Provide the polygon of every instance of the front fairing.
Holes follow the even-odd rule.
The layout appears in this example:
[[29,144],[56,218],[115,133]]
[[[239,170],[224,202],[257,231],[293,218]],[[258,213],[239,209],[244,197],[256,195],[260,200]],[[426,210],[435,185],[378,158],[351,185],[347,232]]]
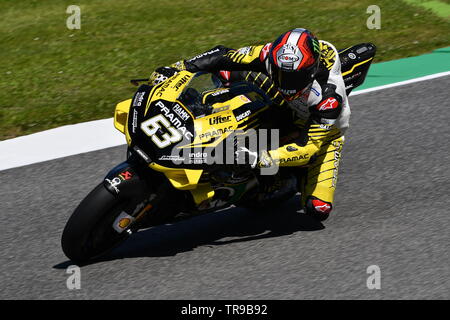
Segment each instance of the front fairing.
[[258,114],[268,108],[270,101],[254,87],[246,83],[236,84],[228,88],[216,87],[219,83],[215,81],[211,74],[198,74],[182,71],[170,78],[165,82],[153,87],[145,85],[140,87],[132,100],[126,127],[127,142],[131,146],[136,145],[145,151],[156,164],[164,167],[198,169],[203,168],[208,161],[205,156],[205,148],[217,148],[229,135],[239,130],[245,130],[258,127]]

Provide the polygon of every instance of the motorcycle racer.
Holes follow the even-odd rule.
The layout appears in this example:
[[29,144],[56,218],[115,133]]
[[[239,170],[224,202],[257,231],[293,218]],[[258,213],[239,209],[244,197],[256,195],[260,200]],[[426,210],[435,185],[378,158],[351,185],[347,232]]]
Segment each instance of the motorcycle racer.
[[[350,109],[341,72],[341,65],[336,48],[329,42],[317,39],[310,31],[302,28],[296,28],[282,34],[274,42],[261,45],[244,47],[236,50],[220,45],[213,48],[188,60],[181,60],[170,66],[174,70],[186,70],[192,72],[204,71],[219,74],[224,82],[245,80],[253,83],[265,91],[277,107],[277,116],[283,136],[279,149],[264,151],[256,155],[252,167],[263,167],[275,162],[280,166],[301,166],[308,165],[306,173],[299,186],[302,197],[301,204],[307,214],[321,221],[327,219],[332,209],[340,159],[344,140],[344,134],[349,125]],[[152,74],[151,79],[154,83],[164,81],[171,72],[168,68],[160,68]],[[299,132],[306,128],[309,141],[305,145]],[[250,152],[244,148],[237,152],[244,154]]]

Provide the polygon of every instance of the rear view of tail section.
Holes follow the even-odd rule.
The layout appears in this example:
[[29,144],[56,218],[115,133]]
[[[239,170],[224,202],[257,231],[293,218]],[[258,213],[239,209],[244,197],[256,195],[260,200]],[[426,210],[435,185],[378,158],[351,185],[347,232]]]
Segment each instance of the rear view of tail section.
[[341,62],[341,70],[344,81],[346,87],[346,91],[347,95],[355,88],[361,85],[364,81],[370,66],[374,58],[376,51],[376,46],[371,43],[361,43],[345,49],[339,51],[339,55]]

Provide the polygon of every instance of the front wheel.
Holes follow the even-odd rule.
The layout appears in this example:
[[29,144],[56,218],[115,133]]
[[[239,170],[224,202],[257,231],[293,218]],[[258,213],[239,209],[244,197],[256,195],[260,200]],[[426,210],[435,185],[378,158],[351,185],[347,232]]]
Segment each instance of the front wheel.
[[75,262],[85,262],[101,255],[112,249],[125,240],[130,235],[126,232],[118,233],[112,227],[115,220],[125,207],[128,200],[115,197],[101,183],[84,198],[71,216],[64,229],[61,241],[63,251],[68,258]]

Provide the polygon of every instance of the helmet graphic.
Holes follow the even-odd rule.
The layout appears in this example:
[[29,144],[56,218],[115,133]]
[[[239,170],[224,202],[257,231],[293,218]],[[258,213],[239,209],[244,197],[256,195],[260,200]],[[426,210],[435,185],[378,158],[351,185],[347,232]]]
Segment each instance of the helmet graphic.
[[269,52],[269,73],[273,81],[283,95],[288,100],[292,100],[302,93],[309,89],[313,81],[319,65],[320,55],[319,43],[315,36],[310,31],[300,28],[296,28],[285,33],[280,36],[273,42]]

